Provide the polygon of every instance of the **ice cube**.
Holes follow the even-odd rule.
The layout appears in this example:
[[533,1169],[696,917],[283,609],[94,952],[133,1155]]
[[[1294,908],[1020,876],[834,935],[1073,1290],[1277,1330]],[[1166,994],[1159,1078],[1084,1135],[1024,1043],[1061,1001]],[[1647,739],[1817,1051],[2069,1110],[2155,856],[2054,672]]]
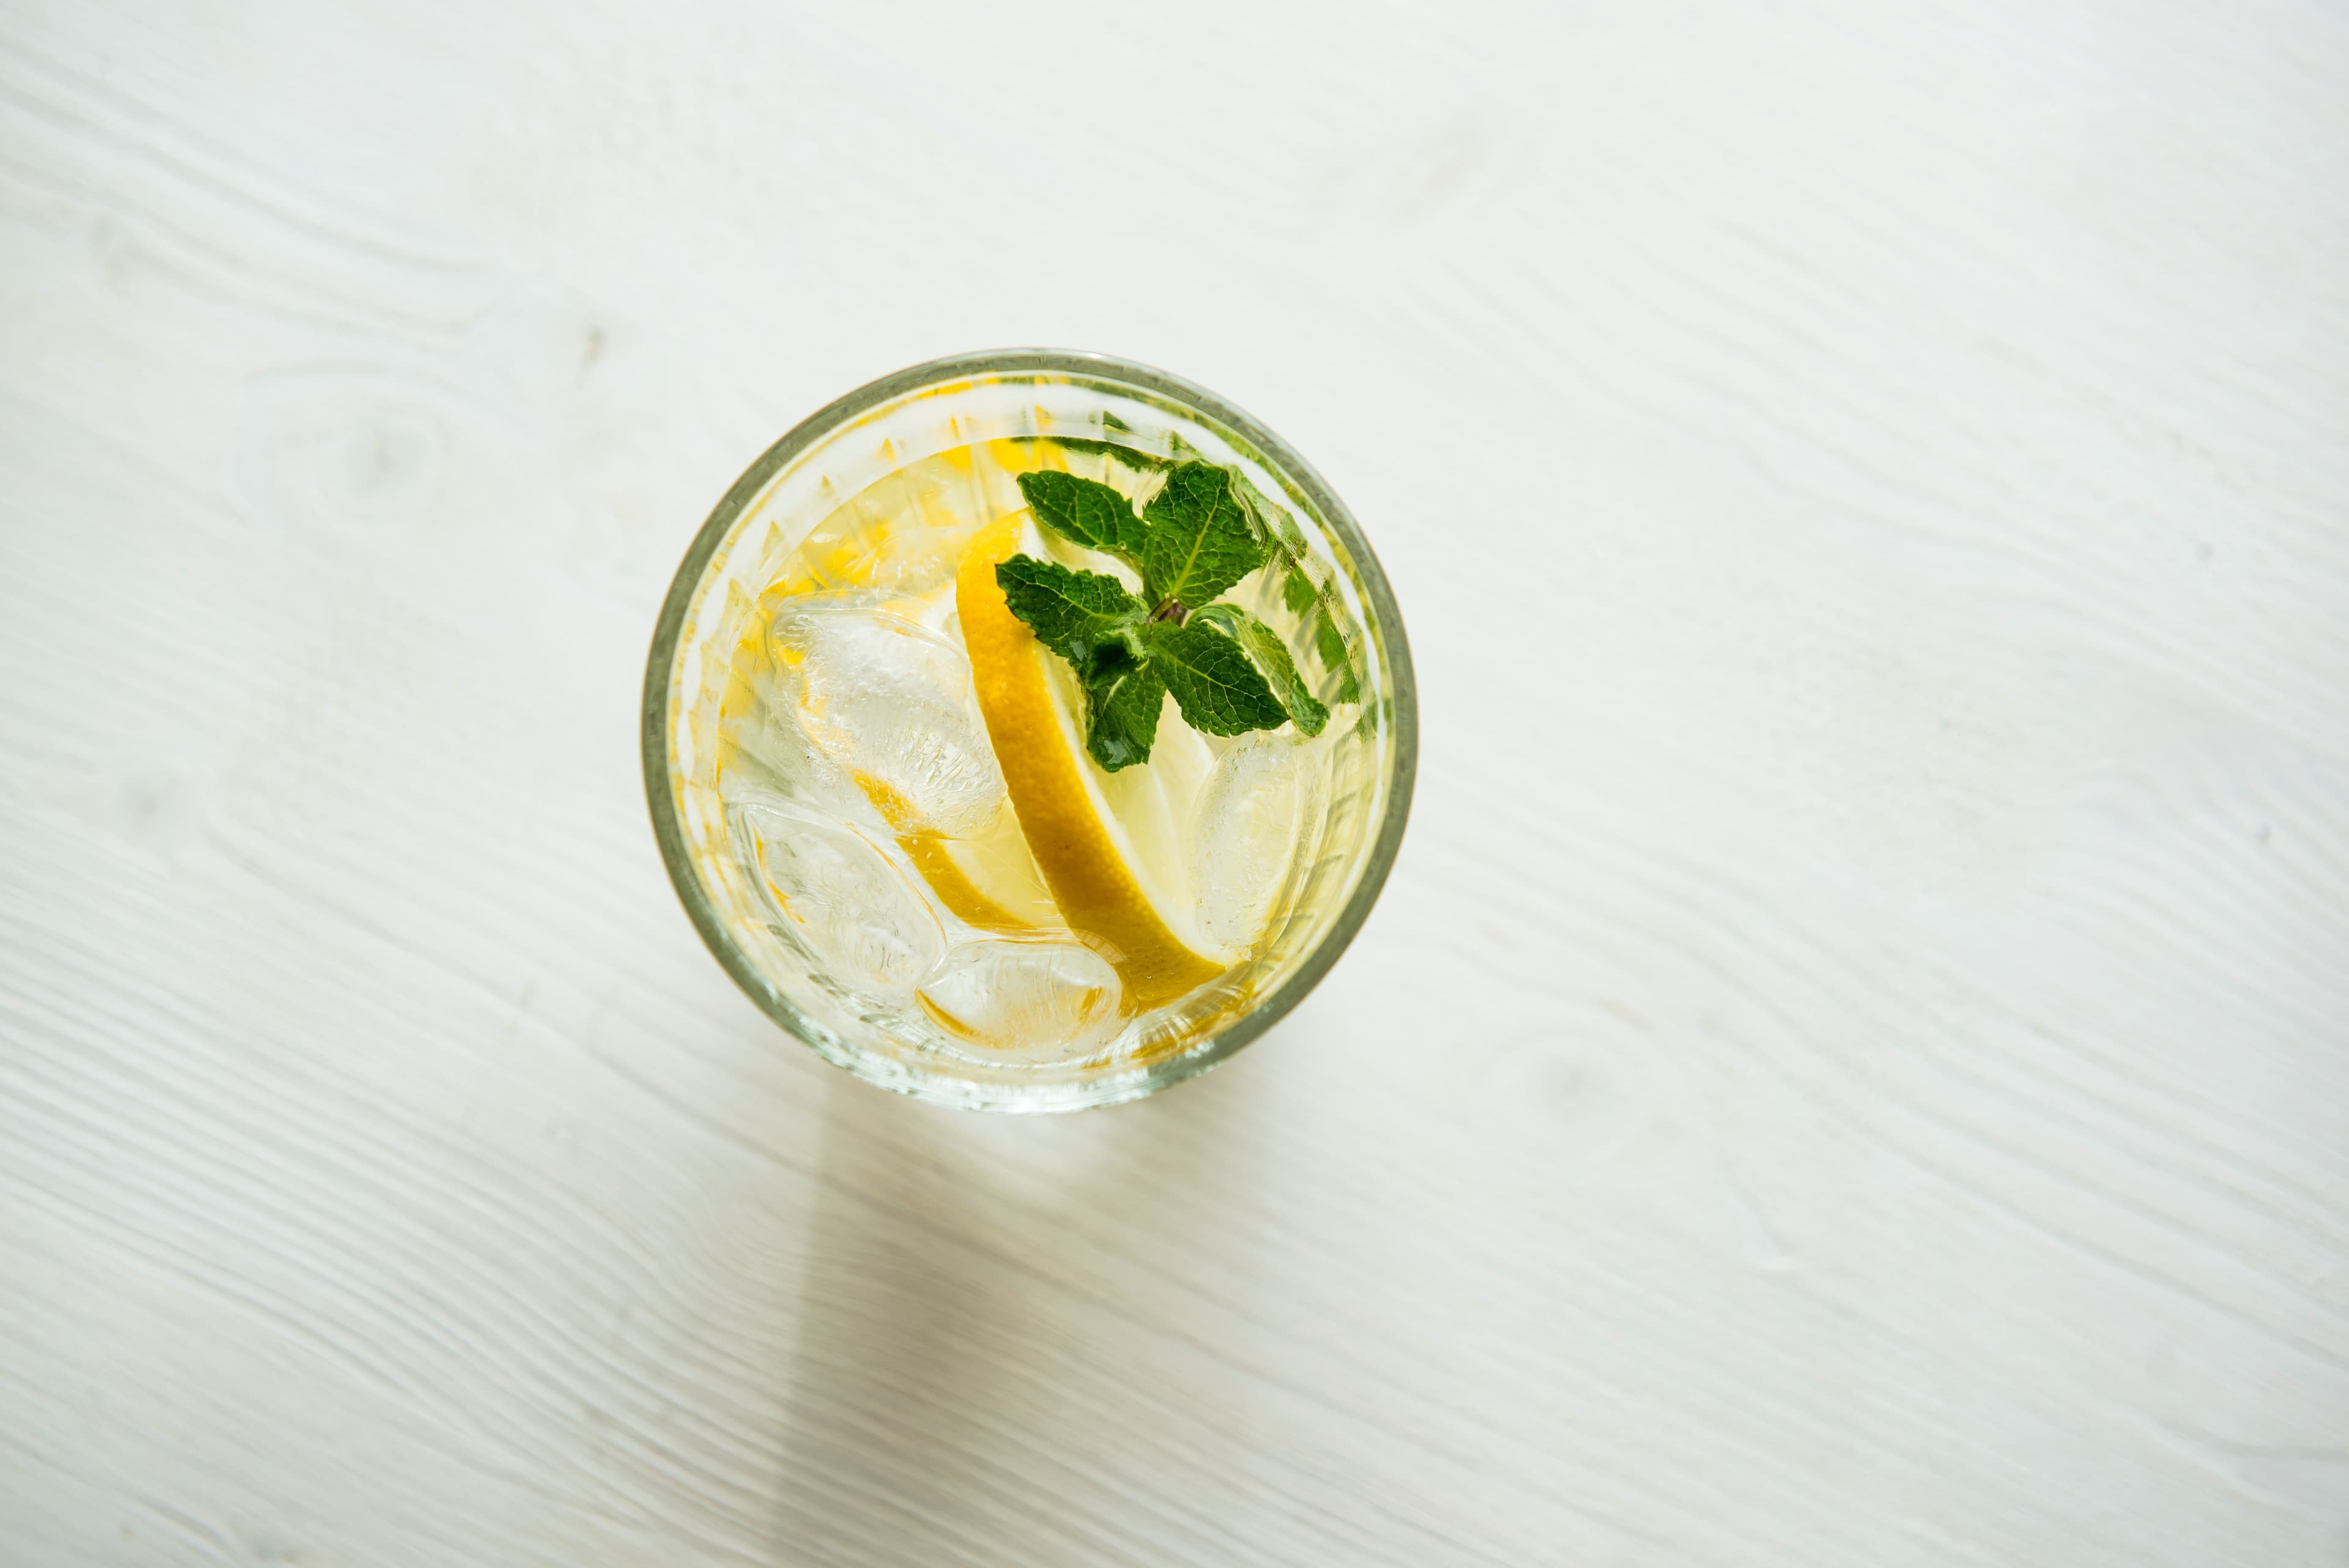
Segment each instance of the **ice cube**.
[[845,990],[873,1001],[902,1000],[921,978],[936,966],[947,947],[939,920],[917,888],[875,844],[847,826],[817,818],[776,802],[745,801],[732,806],[740,857],[752,869],[783,921],[781,929],[816,961],[823,972]]
[[982,939],[957,945],[916,992],[924,1012],[954,1039],[999,1059],[1032,1064],[1078,1062],[1100,1051],[1115,1033],[1120,1020],[1121,985],[1114,969],[1092,950],[1068,940]]
[[726,721],[720,732],[728,747],[717,778],[721,796],[730,805],[739,801],[779,800],[823,817],[840,819],[860,827],[883,826],[866,794],[807,737],[792,709],[770,682],[762,682],[753,701]]
[[1310,744],[1296,736],[1257,732],[1242,739],[1217,760],[1199,794],[1191,826],[1191,871],[1200,932],[1210,941],[1236,950],[1254,945],[1262,936],[1268,917],[1287,881],[1301,838],[1318,805],[1319,775]]
[[771,650],[781,690],[780,704],[823,755],[857,780],[895,830],[960,836],[982,831],[993,821],[1006,791],[977,702],[968,658],[953,643],[903,616],[858,605],[817,603],[781,609],[771,623]]

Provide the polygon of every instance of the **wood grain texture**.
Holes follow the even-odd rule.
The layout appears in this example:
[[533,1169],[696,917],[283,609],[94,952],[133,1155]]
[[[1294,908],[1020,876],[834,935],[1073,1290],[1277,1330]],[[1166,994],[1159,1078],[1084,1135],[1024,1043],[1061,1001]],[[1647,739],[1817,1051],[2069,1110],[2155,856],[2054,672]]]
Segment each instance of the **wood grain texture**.
[[[988,7],[12,4],[0,13],[0,1559],[21,1564],[1747,1564],[2269,1568],[2349,1561],[2349,16],[2314,4],[1698,4],[1075,11],[1013,22]],[[636,779],[636,684],[658,597],[698,519],[765,442],[833,394],[933,354],[1020,342],[1099,347],[1165,366],[1230,395],[1307,452],[1361,514],[1400,592],[1419,663],[1424,741],[1415,824],[1381,909],[1322,992],[1231,1066],[1143,1106],[1037,1124],[936,1113],[854,1085],[773,1032],[701,950],[663,878]]]

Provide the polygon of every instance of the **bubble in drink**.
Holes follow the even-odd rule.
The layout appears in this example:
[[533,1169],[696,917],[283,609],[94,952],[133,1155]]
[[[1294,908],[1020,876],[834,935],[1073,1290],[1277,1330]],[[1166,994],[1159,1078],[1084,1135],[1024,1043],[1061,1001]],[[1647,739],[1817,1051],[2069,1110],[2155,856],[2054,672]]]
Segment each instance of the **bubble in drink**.
[[1311,749],[1291,734],[1257,732],[1243,738],[1217,761],[1200,793],[1191,832],[1192,877],[1201,932],[1209,940],[1233,948],[1246,948],[1260,939],[1272,909],[1287,882],[1300,836],[1318,806],[1318,776]]
[[1034,1063],[1079,1061],[1105,1046],[1121,1021],[1121,986],[1116,971],[1101,957],[1078,942],[1058,940],[986,939],[958,945],[920,986],[917,998],[928,1017],[959,1042],[1007,1060]]
[[738,843],[745,864],[754,869],[782,922],[784,931],[810,952],[837,982],[869,1000],[905,996],[940,960],[947,944],[938,920],[922,896],[882,851],[850,826],[821,821],[774,804],[749,804],[734,807]]
[[951,641],[899,615],[851,604],[818,604],[792,607],[775,618],[771,633],[772,652],[784,688],[782,706],[818,752],[861,784],[894,830],[961,836],[982,831],[996,818],[1005,786],[975,700],[969,660]]

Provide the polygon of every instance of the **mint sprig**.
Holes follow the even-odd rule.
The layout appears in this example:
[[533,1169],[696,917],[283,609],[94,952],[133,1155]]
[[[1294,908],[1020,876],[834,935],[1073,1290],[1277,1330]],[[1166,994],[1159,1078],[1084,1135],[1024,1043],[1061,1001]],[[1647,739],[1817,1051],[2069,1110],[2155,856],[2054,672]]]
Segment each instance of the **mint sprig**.
[[1240,606],[1214,600],[1265,565],[1275,554],[1231,470],[1195,460],[1172,465],[1164,484],[1138,515],[1123,494],[1109,485],[1053,471],[1022,474],[1017,481],[1039,524],[1072,542],[1125,563],[1141,577],[1144,597],[1137,597],[1114,577],[1021,555],[998,565],[997,579],[1013,613],[1074,670],[1088,693],[1088,751],[1106,771],[1148,761],[1164,695],[1172,693],[1185,722],[1206,733],[1228,736],[1292,722],[1307,736],[1321,732],[1330,711],[1309,691],[1280,636]]

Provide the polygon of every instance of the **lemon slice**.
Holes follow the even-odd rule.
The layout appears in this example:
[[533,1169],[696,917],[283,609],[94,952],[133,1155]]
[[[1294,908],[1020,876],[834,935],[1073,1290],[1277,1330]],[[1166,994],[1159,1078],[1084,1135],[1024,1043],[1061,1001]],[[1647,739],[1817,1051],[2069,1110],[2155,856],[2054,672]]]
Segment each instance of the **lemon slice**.
[[1191,773],[1205,744],[1179,723],[1163,723],[1150,764],[1105,774],[1082,749],[1081,699],[1072,677],[1009,609],[995,575],[995,566],[1024,548],[1042,553],[1025,512],[1008,514],[978,532],[963,553],[957,580],[957,609],[979,705],[1023,837],[1063,919],[1117,968],[1129,1011],[1144,1012],[1175,1000],[1224,973],[1229,960],[1200,941],[1175,836],[1181,818],[1180,774]]
[[968,924],[1007,934],[1065,929],[1011,810],[1004,807],[986,830],[973,836],[955,838],[934,833],[906,831],[905,826],[913,815],[904,799],[885,783],[860,771],[854,780],[896,835],[899,846],[947,909]]

